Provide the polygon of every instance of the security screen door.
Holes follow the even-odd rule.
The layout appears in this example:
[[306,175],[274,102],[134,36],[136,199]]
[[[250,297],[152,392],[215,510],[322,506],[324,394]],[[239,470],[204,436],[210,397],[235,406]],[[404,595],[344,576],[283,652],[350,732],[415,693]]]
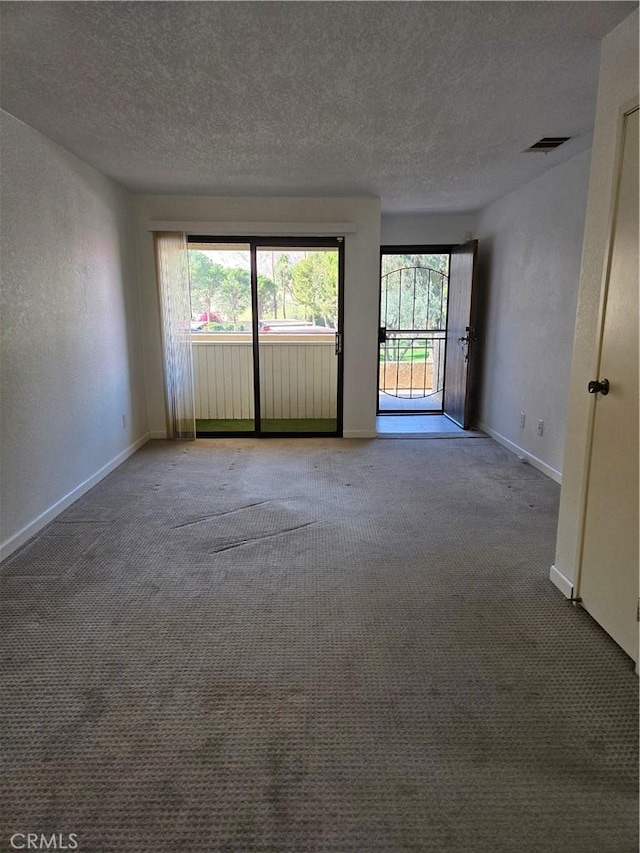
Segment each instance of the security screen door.
[[378,414],[442,412],[444,379],[444,359],[447,313],[449,252],[428,252],[408,247],[381,250],[381,282],[379,347]]
[[459,246],[426,246],[384,247],[381,251],[381,285],[380,298],[378,414],[444,414],[464,429],[469,428],[472,419],[476,378],[476,272],[478,243],[474,240]]
[[196,426],[198,436],[246,434],[259,435],[341,435],[341,391],[342,355],[341,304],[343,268],[341,238],[296,239],[252,238],[229,241],[202,237],[189,237],[189,249]]

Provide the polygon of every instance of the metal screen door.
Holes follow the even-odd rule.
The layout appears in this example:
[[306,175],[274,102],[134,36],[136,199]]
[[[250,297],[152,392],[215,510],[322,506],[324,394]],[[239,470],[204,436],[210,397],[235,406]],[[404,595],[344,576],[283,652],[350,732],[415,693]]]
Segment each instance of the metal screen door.
[[448,290],[449,253],[431,254],[383,250],[381,258],[381,295],[380,306],[378,413],[404,413],[443,412],[444,367]]

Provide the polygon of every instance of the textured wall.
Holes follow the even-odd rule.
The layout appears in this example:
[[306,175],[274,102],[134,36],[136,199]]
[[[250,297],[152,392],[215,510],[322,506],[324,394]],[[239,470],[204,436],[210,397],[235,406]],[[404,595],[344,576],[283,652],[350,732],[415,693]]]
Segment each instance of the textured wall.
[[[479,213],[477,229],[480,257],[479,285],[481,290],[483,372],[480,423],[492,434],[556,479],[560,478],[566,423],[568,386],[588,180],[589,152],[584,152],[489,206]],[[544,420],[543,436],[537,434],[537,420]],[[526,415],[524,430],[519,424],[522,410]]]
[[297,223],[348,222],[355,224],[356,232],[345,237],[344,336],[344,432],[346,436],[375,435],[377,367],[377,334],[379,282],[380,208],[378,199],[318,198],[232,198],[181,196],[137,196],[136,201],[140,278],[142,291],[150,430],[153,435],[164,434],[165,422],[160,331],[152,235],[148,230],[149,221],[243,223]]
[[588,381],[596,376],[597,359],[598,321],[602,285],[608,254],[608,245],[613,207],[615,202],[616,164],[622,140],[623,111],[638,103],[638,14],[637,10],[603,40],[588,200],[575,332],[575,341],[571,369],[568,419],[555,567],[571,584],[576,579],[582,532],[582,510],[586,485],[586,465],[593,398],[585,392]]
[[477,213],[445,213],[441,214],[383,214],[381,221],[381,245],[424,244],[459,244],[465,242],[469,233],[475,236]]
[[36,532],[30,525],[129,447],[147,431],[133,237],[132,197],[126,191],[35,131],[4,112],[2,119],[2,447],[2,544],[19,541],[19,531]]

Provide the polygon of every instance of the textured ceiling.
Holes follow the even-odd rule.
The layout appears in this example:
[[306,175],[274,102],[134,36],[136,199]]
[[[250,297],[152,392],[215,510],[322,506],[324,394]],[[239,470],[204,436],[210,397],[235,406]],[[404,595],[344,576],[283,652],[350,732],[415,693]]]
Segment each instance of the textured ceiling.
[[[600,39],[636,8],[636,2],[62,2],[2,2],[1,107],[136,192],[234,195],[379,195],[384,211],[475,210],[589,146],[595,106]],[[574,136],[573,140],[552,154],[522,154],[520,150],[544,136]]]

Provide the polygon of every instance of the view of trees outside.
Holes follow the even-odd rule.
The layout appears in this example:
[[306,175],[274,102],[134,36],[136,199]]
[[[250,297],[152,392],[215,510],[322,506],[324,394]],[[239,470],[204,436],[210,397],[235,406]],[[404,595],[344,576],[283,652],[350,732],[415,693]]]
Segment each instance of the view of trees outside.
[[314,252],[296,263],[291,270],[291,288],[293,297],[304,313],[305,317],[319,325],[335,328],[337,316],[338,270],[338,253],[334,252]]
[[382,254],[382,270],[381,315],[382,325],[389,329],[421,329],[444,330],[446,326],[446,315],[448,284],[448,255],[398,255]]
[[215,305],[217,292],[221,286],[226,274],[225,268],[220,264],[215,262],[209,257],[199,250],[188,250],[188,259],[192,307],[198,315],[205,313],[210,316],[216,313]]
[[[259,321],[288,319],[336,328],[338,307],[338,252],[333,250],[278,251],[257,249]],[[202,321],[204,331],[230,331],[251,330],[251,295],[249,251],[189,249],[189,267],[193,321]]]
[[[449,256],[445,254],[430,255],[418,254],[386,254],[382,255],[381,272],[381,325],[391,332],[395,330],[431,330],[444,332],[446,325]],[[437,342],[438,334],[426,339],[424,334],[414,340],[410,337],[388,340],[380,350],[380,361],[424,361],[440,348]]]

